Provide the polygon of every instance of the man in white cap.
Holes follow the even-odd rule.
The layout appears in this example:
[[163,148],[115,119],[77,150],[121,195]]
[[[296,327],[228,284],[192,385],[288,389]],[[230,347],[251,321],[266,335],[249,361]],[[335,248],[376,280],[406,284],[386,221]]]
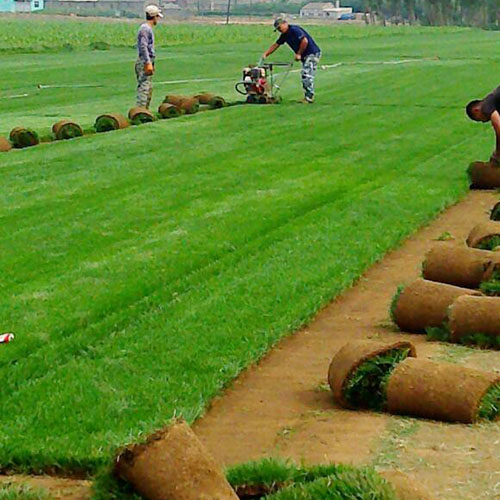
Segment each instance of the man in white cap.
[[155,57],[153,28],[163,16],[160,9],[157,5],[149,5],[145,8],[146,22],[141,25],[138,31],[137,41],[138,57],[135,67],[137,79],[137,106],[149,108],[153,90],[152,83],[152,78],[154,71],[154,63]]

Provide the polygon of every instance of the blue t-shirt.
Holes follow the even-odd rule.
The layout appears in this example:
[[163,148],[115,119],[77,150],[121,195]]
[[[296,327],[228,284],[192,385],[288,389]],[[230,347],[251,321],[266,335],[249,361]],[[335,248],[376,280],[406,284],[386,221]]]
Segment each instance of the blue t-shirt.
[[297,25],[289,25],[287,32],[282,34],[276,42],[277,44],[282,45],[286,42],[296,54],[299,49],[301,40],[306,37],[308,41],[308,44],[302,56],[303,61],[308,55],[320,53],[320,49],[313,39],[304,29]]

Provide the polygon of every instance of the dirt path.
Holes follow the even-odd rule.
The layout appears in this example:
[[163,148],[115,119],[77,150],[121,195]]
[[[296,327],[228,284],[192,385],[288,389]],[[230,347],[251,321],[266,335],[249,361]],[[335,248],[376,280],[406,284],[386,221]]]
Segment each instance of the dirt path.
[[474,224],[487,218],[487,211],[499,197],[491,193],[471,192],[465,201],[453,207],[368,271],[357,284],[321,312],[309,327],[284,341],[257,366],[242,374],[230,390],[214,402],[206,416],[195,424],[195,431],[220,461],[227,465],[267,456],[278,456],[313,462],[333,461],[375,465],[381,468],[393,467],[411,473],[441,499],[500,499],[500,424],[477,426],[451,425],[366,412],[355,412],[341,409],[333,403],[326,381],[328,366],[334,354],[349,339],[371,338],[388,340],[406,338],[416,343],[419,356],[500,370],[500,353],[478,351],[458,346],[427,342],[422,335],[400,335],[391,325],[388,314],[389,305],[398,285],[418,277],[424,254],[446,230],[457,239],[464,239]]
[[[334,353],[349,339],[410,339],[416,344],[419,356],[445,360],[500,371],[500,353],[474,350],[463,347],[426,342],[424,336],[399,334],[390,323],[388,315],[389,303],[399,284],[417,277],[425,253],[442,233],[449,232],[457,239],[464,239],[474,224],[487,218],[487,211],[499,197],[492,193],[471,192],[463,202],[453,207],[368,271],[355,286],[323,310],[307,328],[282,342],[261,363],[242,374],[224,395],[216,399],[207,414],[194,425],[195,431],[220,462],[227,465],[268,456],[288,457],[309,462],[344,462],[356,464],[372,464],[382,469],[393,468],[408,472],[443,500],[500,500],[500,424],[488,424],[471,426],[446,424],[366,412],[355,412],[341,409],[333,403],[326,381],[327,370]],[[61,479],[37,478],[37,485],[43,486],[56,493],[56,498],[82,500],[89,497],[89,482],[60,483]],[[13,479],[0,476],[0,482]]]

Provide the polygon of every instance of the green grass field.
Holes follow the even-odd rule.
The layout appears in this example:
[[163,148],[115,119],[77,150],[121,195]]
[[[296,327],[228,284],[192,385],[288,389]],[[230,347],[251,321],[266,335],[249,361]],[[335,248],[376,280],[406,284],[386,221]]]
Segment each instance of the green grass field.
[[[279,106],[239,106],[0,155],[1,190],[0,195],[0,330],[16,332],[14,343],[0,346],[0,409],[0,467],[34,470],[50,467],[93,471],[108,459],[114,447],[159,427],[176,414],[192,421],[202,414],[208,403],[245,367],[262,357],[276,342],[308,321],[319,308],[352,284],[363,271],[467,191],[466,168],[469,161],[489,155],[494,140],[488,127],[467,122],[462,108],[469,99],[481,96],[498,84],[497,33],[455,29],[310,28],[324,50],[322,64],[346,64],[319,72],[317,104],[307,107],[294,102],[301,97],[299,73],[292,74],[283,91],[285,102]],[[127,112],[135,99],[133,24],[105,24],[77,23],[81,50],[26,53],[41,48],[32,38],[22,36],[23,22],[0,21],[1,106],[0,135],[21,124],[46,133],[58,119],[71,118],[88,127],[101,112]],[[275,37],[268,27],[165,26],[160,29],[154,106],[159,105],[165,92],[192,93],[207,89],[237,100],[233,87],[244,65],[255,62]],[[35,25],[58,48],[73,23]],[[39,85],[103,85],[97,88],[37,89]],[[83,50],[95,40],[118,46],[106,51]],[[409,58],[420,60],[404,64],[369,64]],[[284,47],[274,60],[291,60],[291,53]],[[163,82],[201,78],[208,81],[173,84]]]

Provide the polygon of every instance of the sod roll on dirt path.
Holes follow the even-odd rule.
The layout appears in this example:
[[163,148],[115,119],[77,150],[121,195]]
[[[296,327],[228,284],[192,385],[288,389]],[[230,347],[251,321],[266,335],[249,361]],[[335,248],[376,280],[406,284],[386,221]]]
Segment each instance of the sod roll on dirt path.
[[116,474],[122,479],[131,483],[135,490],[148,500],[199,500],[204,498],[222,500],[239,500],[225,477],[220,467],[211,456],[188,425],[183,421],[176,421],[163,430],[151,435],[144,443],[131,445],[120,451],[116,459],[115,466]]
[[478,248],[488,250],[492,250],[498,246],[500,246],[500,222],[491,220],[480,223],[473,227],[467,239],[467,245],[474,248]]
[[153,113],[146,108],[142,107],[134,107],[129,110],[128,117],[133,124],[141,124],[153,122],[156,119]]
[[438,244],[427,253],[422,268],[422,275],[424,279],[466,288],[478,288],[485,278],[485,274],[493,262],[500,263],[500,253],[463,246],[443,244]]
[[190,98],[182,100],[179,106],[181,110],[182,110],[187,114],[194,114],[198,112],[199,110],[199,101],[195,98]]
[[394,297],[391,307],[391,316],[398,327],[403,331],[419,333],[423,333],[426,328],[441,326],[447,317],[447,309],[453,302],[457,298],[463,295],[481,295],[481,292],[442,283],[435,282],[422,279],[418,279],[409,285],[399,290]]
[[385,403],[385,379],[397,363],[409,356],[417,356],[414,346],[408,342],[383,343],[370,341],[361,341],[345,344],[333,358],[328,370],[328,381],[336,402],[344,407],[352,409],[364,408],[381,409]]
[[175,105],[168,103],[163,103],[158,107],[158,112],[163,119],[167,119],[179,117],[181,114],[182,116],[182,110]]
[[39,137],[37,133],[33,130],[21,127],[17,127],[12,129],[10,133],[9,138],[14,147],[18,149],[34,146],[39,144]]
[[[469,343],[483,343],[488,344],[488,340],[492,347],[500,347],[500,297],[480,297],[464,296],[458,298],[451,306],[448,313],[451,338],[452,342]],[[486,338],[480,339],[481,336]]]
[[500,221],[500,202],[497,202],[492,208],[490,214],[490,219],[496,221]]
[[126,128],[130,126],[130,124],[126,117],[122,115],[117,113],[111,114],[106,114],[98,116],[95,123],[95,128],[97,132],[106,132],[114,130],[122,129]]
[[471,185],[471,189],[494,189],[500,187],[500,166],[490,162],[473,162],[468,169],[468,173]]
[[179,107],[183,100],[189,99],[189,97],[185,96],[169,94],[168,93],[165,97],[163,102],[166,103],[172,104]]
[[69,120],[62,120],[52,125],[52,130],[57,140],[65,140],[83,136],[83,131],[81,127],[76,123]]
[[500,374],[485,372],[449,363],[441,363],[427,360],[412,358],[408,358],[397,365],[389,377],[387,388],[387,408],[390,413],[452,422],[473,423],[482,418],[490,420],[497,418],[500,407],[500,399],[495,409],[482,407],[484,398],[488,396],[490,390],[496,390],[500,381]]
[[11,150],[13,146],[12,145],[10,141],[6,138],[4,137],[0,137],[0,152],[7,152]]

